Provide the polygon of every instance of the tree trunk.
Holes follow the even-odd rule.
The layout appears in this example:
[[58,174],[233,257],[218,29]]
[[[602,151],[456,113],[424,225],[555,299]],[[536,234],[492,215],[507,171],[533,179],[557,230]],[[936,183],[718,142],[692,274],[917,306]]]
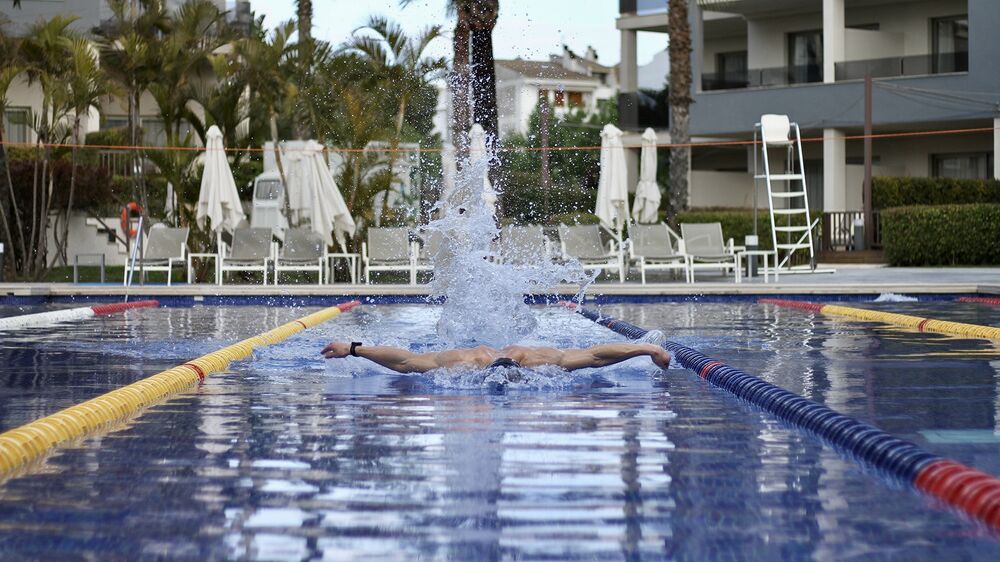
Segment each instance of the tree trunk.
[[[688,0],[669,0],[668,28],[669,40],[669,55],[671,72],[669,77],[670,123],[671,142],[677,144],[686,144],[690,142],[689,127],[689,109],[691,102],[691,41],[688,17]],[[676,213],[688,209],[689,193],[688,179],[690,164],[690,147],[675,147],[670,150],[669,171],[670,183],[668,213],[669,222],[674,223]]]
[[460,166],[462,161],[468,158],[469,150],[470,109],[469,94],[469,29],[465,8],[459,7],[457,20],[453,38],[453,47],[454,51],[452,75],[450,81],[452,96],[452,142],[455,148],[456,161]]
[[68,242],[69,226],[73,205],[78,164],[77,160],[80,129],[80,119],[78,114],[74,119],[73,130],[73,142],[71,162],[72,162],[70,187],[69,187],[67,207],[62,233],[62,238],[58,252],[62,260],[63,264],[68,266]]
[[[0,167],[4,171],[0,179],[6,182],[6,189],[1,191],[6,191],[10,196],[10,202],[15,224],[15,230],[18,234],[19,246],[15,248],[14,241],[6,213],[6,207],[4,203],[0,202],[0,208],[4,209],[4,220],[5,238],[9,248],[8,254],[12,256],[16,256],[16,249],[20,248],[22,260],[25,252],[23,229],[10,174],[9,166],[9,162],[7,158],[6,147],[3,143],[5,137],[5,133],[2,123],[0,119]],[[12,270],[17,271],[17,263],[16,258],[9,262]]]
[[[298,45],[300,50],[299,57],[300,71],[307,76],[312,70],[314,45],[311,33],[313,9],[311,0],[297,0]],[[292,114],[294,135],[300,140],[311,137],[311,129],[297,110],[293,109]]]

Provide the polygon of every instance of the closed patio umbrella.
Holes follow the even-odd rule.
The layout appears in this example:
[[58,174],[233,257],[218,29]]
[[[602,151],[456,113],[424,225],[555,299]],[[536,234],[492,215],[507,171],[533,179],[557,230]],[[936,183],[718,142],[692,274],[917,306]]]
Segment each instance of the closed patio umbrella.
[[624,148],[622,142],[622,131],[613,125],[608,123],[601,131],[600,174],[595,212],[603,225],[620,235],[626,218],[628,206],[627,177]]
[[656,181],[657,165],[656,132],[651,128],[647,128],[642,135],[642,143],[640,163],[640,178],[636,188],[632,211],[632,218],[639,223],[653,223],[657,222],[661,196],[660,188]]
[[207,218],[212,230],[218,232],[225,230],[231,232],[245,220],[245,215],[223,145],[223,136],[219,128],[213,125],[206,134],[206,149],[203,155],[204,166],[195,221],[203,229]]
[[345,252],[345,238],[354,234],[356,226],[344,199],[338,188],[325,158],[322,145],[315,141],[308,141],[303,149],[293,158],[288,158],[294,164],[288,177],[290,223],[297,225],[308,219],[311,229],[322,236],[328,246],[333,244],[334,238]]

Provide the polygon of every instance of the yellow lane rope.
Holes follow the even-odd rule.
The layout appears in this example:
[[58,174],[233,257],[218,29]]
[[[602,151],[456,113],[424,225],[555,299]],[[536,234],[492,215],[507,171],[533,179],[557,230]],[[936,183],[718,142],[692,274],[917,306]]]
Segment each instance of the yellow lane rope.
[[325,309],[205,355],[181,365],[112,391],[0,434],[0,478],[10,475],[15,470],[44,455],[52,448],[131,417],[152,404],[188,388],[211,374],[227,369],[231,361],[249,358],[255,349],[280,342],[302,331],[332,319],[359,304],[356,300]]
[[927,318],[837,305],[825,305],[800,301],[791,301],[779,299],[761,298],[758,302],[803,309],[821,313],[869,321],[879,322],[912,329],[923,332],[933,332],[1000,341],[1000,328],[996,327],[931,319]]

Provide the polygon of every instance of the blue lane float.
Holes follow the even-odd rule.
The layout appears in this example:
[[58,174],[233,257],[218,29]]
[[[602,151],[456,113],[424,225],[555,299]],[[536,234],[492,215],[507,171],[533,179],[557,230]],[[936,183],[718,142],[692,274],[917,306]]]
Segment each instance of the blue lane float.
[[[857,420],[709,357],[696,350],[667,340],[663,345],[682,366],[695,372],[703,379],[790,424],[814,434],[880,474],[937,498],[981,521],[996,530],[1000,530],[1000,479],[929,452],[913,443],[895,437],[871,425]],[[562,303],[589,319],[631,339],[639,339],[647,334],[648,330],[579,306],[574,303]]]

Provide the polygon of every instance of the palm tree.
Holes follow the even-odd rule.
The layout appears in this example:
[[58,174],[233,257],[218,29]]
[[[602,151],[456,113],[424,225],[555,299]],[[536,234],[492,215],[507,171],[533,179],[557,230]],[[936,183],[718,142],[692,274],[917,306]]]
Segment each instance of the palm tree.
[[71,50],[76,35],[69,27],[76,18],[57,16],[49,20],[33,24],[20,45],[22,58],[29,84],[39,84],[42,93],[41,112],[34,119],[33,127],[37,138],[37,146],[41,148],[41,159],[36,159],[33,183],[31,230],[22,267],[25,274],[40,273],[44,270],[49,212],[51,205],[51,144],[62,140],[65,130],[62,126],[63,118],[69,109],[66,81],[71,71]]
[[169,31],[159,44],[160,71],[158,79],[149,84],[149,91],[157,104],[169,147],[181,143],[180,130],[183,123],[191,121],[189,103],[194,97],[194,84],[210,81],[213,69],[210,59],[215,51],[227,43],[229,37],[226,32],[224,15],[210,0],[187,0],[169,20]]
[[[408,37],[399,25],[379,16],[371,16],[365,26],[356,31],[354,36],[346,45],[347,50],[356,53],[369,63],[384,80],[392,84],[393,91],[398,97],[398,105],[395,117],[395,129],[391,145],[390,167],[400,140],[408,103],[419,90],[446,68],[446,62],[441,58],[425,57],[423,53],[431,42],[442,35],[442,28],[436,25],[428,28],[415,37]],[[375,32],[375,36],[357,35],[357,31],[365,29]]]
[[[161,68],[159,47],[163,36],[169,29],[169,19],[162,0],[107,0],[113,17],[103,23],[95,32],[102,40],[100,52],[102,66],[124,91],[127,99],[127,124],[130,146],[138,147],[141,142],[139,133],[141,109],[141,96],[159,77]],[[144,211],[148,208],[145,182],[135,173],[132,190],[137,193],[140,205]],[[142,157],[138,148],[133,148],[131,170],[142,170]]]
[[248,37],[237,43],[236,54],[241,61],[241,79],[252,88],[252,96],[266,109],[269,121],[275,159],[281,180],[284,186],[286,214],[289,204],[286,178],[280,154],[278,132],[278,112],[282,105],[290,105],[299,92],[296,84],[289,79],[291,65],[296,55],[296,45],[289,40],[295,29],[295,21],[289,21],[279,25],[269,34],[263,27],[262,18],[257,21],[254,29]]
[[69,222],[73,207],[77,175],[78,159],[78,145],[83,143],[81,127],[83,117],[89,114],[90,109],[98,107],[101,96],[109,96],[115,92],[110,80],[100,67],[98,56],[89,41],[78,37],[73,40],[70,53],[70,70],[67,76],[66,85],[67,100],[72,117],[72,168],[65,219],[63,224],[61,241],[58,245],[59,256],[64,265],[68,265],[66,251],[69,229]]
[[[26,253],[24,234],[20,212],[11,179],[7,156],[6,145],[2,143],[6,137],[2,116],[6,114],[8,101],[6,95],[14,79],[24,71],[18,62],[18,42],[2,33],[4,22],[0,21],[0,60],[6,61],[4,65],[0,70],[0,167],[2,171],[0,179],[6,183],[6,188],[0,191],[8,193],[10,197],[10,206],[18,236],[18,247],[22,260]],[[3,222],[5,241],[10,249],[11,253],[16,255],[14,241],[6,211],[6,204],[0,201],[0,218]],[[13,267],[17,269],[16,263],[12,261]]]
[[498,118],[496,96],[495,64],[492,41],[492,33],[498,18],[499,10],[499,0],[471,0],[463,5],[466,10],[471,38],[471,83],[473,95],[473,117],[475,122],[483,126],[488,138],[498,140]]
[[[469,94],[470,41],[469,18],[469,6],[476,0],[445,0],[446,17],[456,16],[456,21],[452,39],[453,47],[452,69],[448,82],[452,97],[451,139],[456,151],[456,157],[459,164],[468,157],[469,143],[468,132],[472,125],[471,120]],[[414,0],[400,0],[400,5],[406,8]]]
[[[691,102],[691,38],[688,17],[688,0],[669,0],[669,8],[668,23],[670,72],[669,79],[670,125],[671,143],[686,145],[689,141],[689,109]],[[685,146],[671,148],[669,163],[670,191],[668,211],[670,223],[674,222],[675,213],[688,209],[688,176],[690,164],[690,148]]]
[[[311,33],[313,13],[312,0],[296,0],[298,32],[298,62],[297,67],[300,83],[309,83],[314,65],[314,53],[316,46]],[[292,113],[293,123],[293,129],[297,138],[302,139],[311,136],[307,121],[299,110]]]

